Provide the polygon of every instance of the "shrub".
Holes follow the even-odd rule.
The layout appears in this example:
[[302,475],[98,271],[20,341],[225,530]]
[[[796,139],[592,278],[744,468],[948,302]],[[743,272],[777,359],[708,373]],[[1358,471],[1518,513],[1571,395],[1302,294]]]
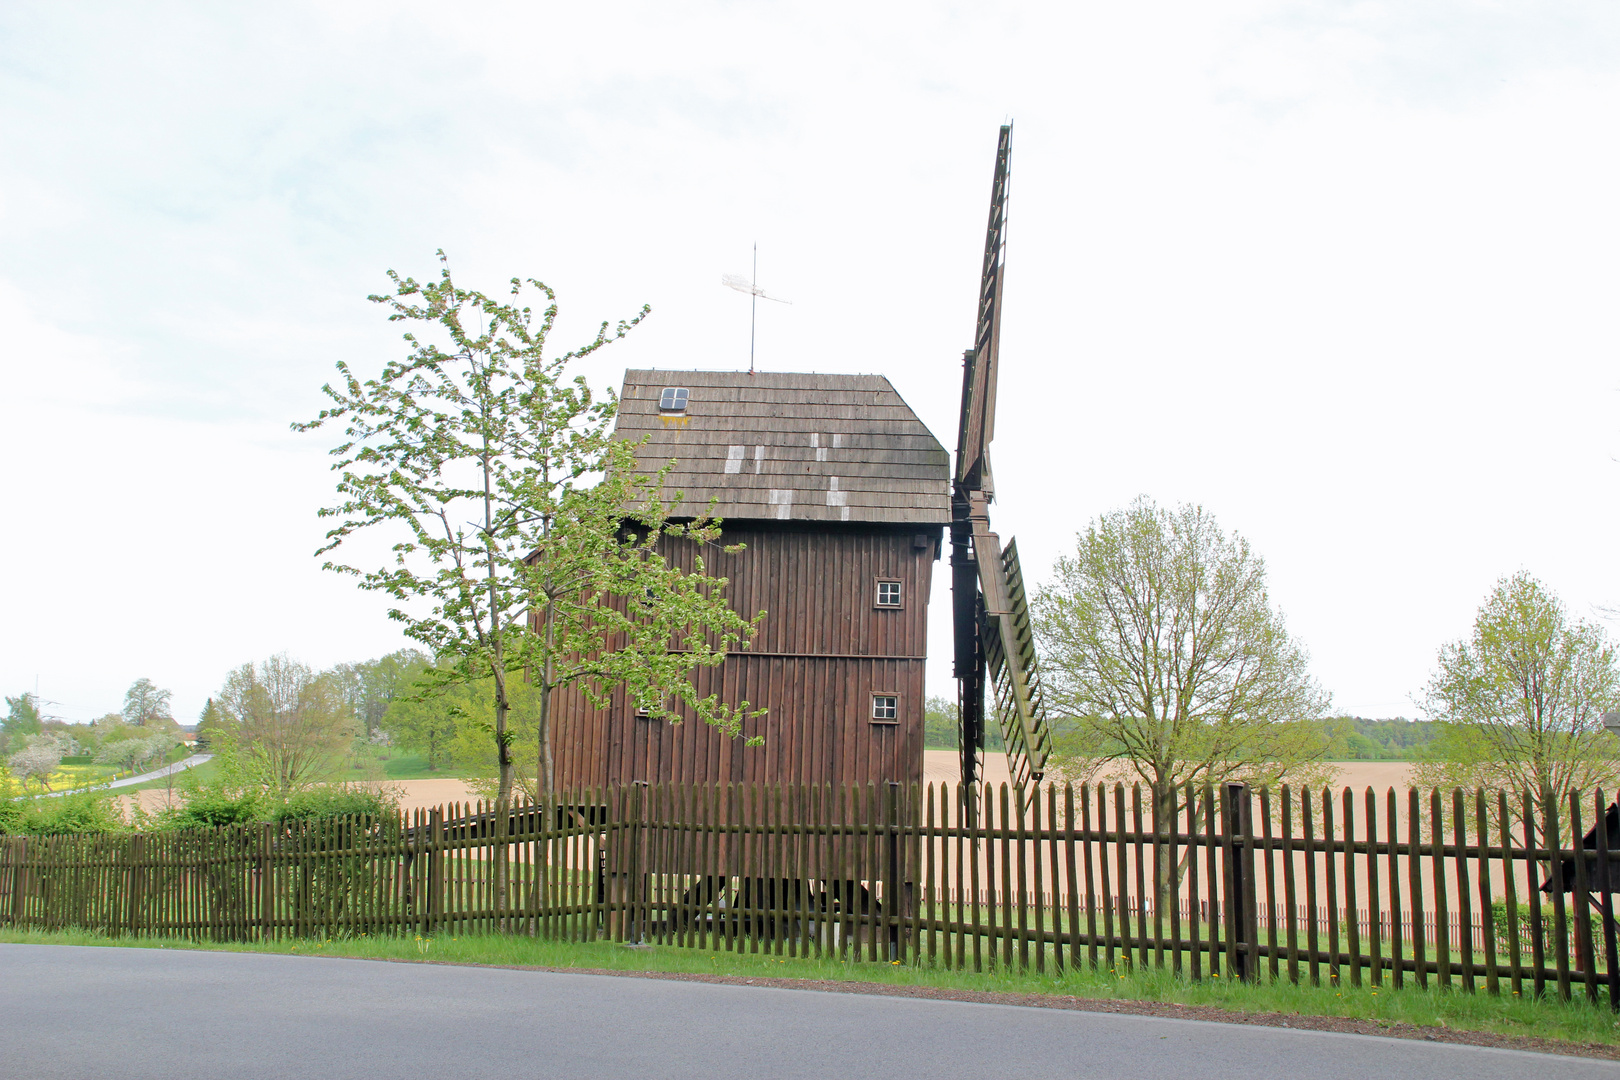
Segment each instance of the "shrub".
[[340,785],[331,787],[313,788],[296,793],[268,814],[266,819],[279,824],[295,821],[311,821],[346,816],[392,817],[397,808],[397,798],[391,791],[359,786]]
[[0,799],[0,834],[19,835],[44,835],[86,833],[102,834],[127,831],[128,827],[109,794],[92,792],[73,794],[55,798],[18,798]]

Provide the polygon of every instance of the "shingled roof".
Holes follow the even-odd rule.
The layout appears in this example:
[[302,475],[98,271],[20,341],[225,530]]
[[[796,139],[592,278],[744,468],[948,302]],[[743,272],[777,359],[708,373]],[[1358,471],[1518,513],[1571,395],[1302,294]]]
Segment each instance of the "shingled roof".
[[[950,522],[950,466],[947,452],[883,376],[629,370],[622,391],[615,433],[630,440],[651,436],[637,456],[642,469],[654,471],[675,458],[668,487],[685,493],[685,507],[701,508],[717,497],[716,515],[723,518],[911,524]],[[683,411],[661,411],[660,393],[670,387],[688,389],[689,398]]]

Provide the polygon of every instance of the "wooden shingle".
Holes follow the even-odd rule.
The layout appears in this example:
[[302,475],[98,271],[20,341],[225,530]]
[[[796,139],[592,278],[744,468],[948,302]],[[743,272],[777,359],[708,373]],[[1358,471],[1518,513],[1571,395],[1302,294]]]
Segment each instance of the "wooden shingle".
[[[649,439],[637,454],[641,468],[652,473],[674,459],[667,490],[684,492],[685,506],[697,511],[716,499],[715,514],[721,518],[902,524],[944,524],[950,521],[951,468],[948,453],[884,377],[875,375],[629,370],[621,392],[616,434],[630,440]],[[683,412],[660,412],[660,394],[667,387],[684,387],[691,393]]]

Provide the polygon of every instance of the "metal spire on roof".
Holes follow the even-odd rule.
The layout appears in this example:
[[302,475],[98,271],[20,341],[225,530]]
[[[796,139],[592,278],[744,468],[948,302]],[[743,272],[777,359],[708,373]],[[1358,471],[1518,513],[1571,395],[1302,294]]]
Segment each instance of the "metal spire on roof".
[[751,298],[750,353],[749,373],[753,375],[755,368],[755,332],[757,317],[757,299],[761,298],[791,305],[791,301],[769,296],[757,286],[757,240],[753,246],[753,272],[750,278],[734,274],[724,274],[720,282],[725,286],[749,294]]

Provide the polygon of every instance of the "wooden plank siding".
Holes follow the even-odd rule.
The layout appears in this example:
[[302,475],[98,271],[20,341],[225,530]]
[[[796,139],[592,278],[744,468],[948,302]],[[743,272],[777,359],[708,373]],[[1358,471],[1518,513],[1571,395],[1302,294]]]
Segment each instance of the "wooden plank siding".
[[[912,527],[819,525],[809,528],[774,522],[729,524],[723,542],[744,547],[729,553],[717,547],[703,552],[708,572],[729,579],[727,594],[735,610],[748,615],[767,612],[750,650],[733,653],[721,666],[695,673],[696,691],[769,711],[745,726],[745,736],[763,735],[764,745],[751,747],[696,722],[675,724],[636,717],[621,689],[606,708],[595,708],[577,691],[559,696],[554,744],[558,786],[565,789],[632,783],[920,783],[922,778],[927,604],[942,531],[932,524]],[[898,718],[894,724],[875,723],[870,716],[874,692],[898,697]],[[900,581],[902,600],[899,608],[876,607],[876,582]],[[663,552],[673,563],[690,568],[696,549],[689,543],[667,542]]]

